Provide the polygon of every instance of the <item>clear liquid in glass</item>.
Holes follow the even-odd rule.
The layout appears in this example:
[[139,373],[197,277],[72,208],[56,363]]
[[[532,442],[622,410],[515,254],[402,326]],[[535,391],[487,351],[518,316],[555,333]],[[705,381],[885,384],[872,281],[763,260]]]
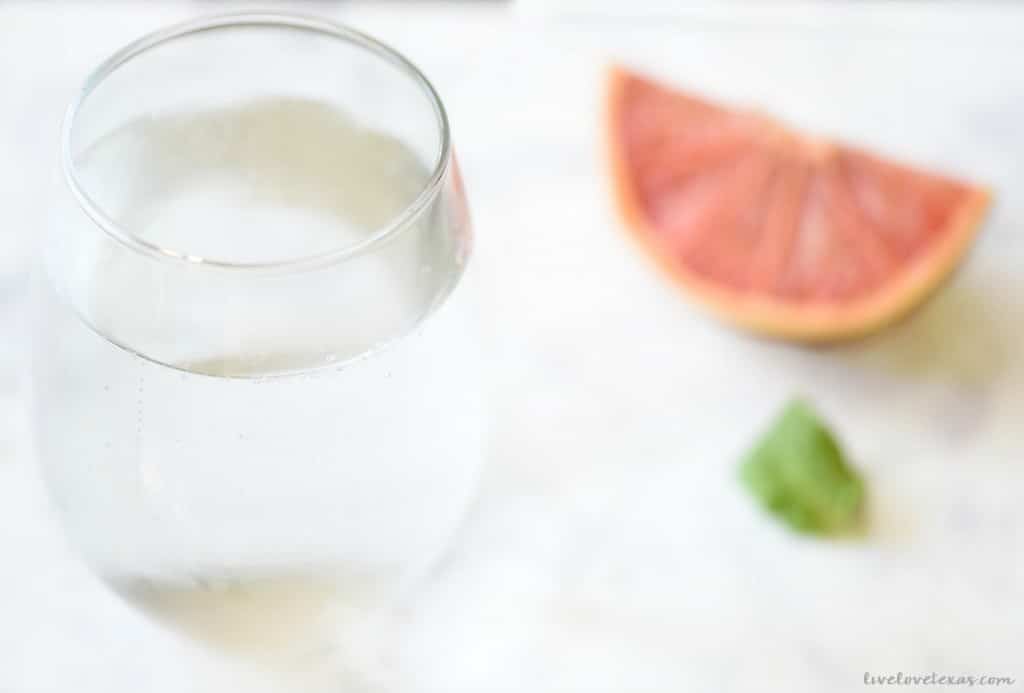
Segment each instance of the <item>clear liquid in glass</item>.
[[[380,324],[434,299],[423,294],[424,276],[446,260],[448,239],[441,227],[425,235],[415,254],[401,247],[369,256],[341,276],[347,291],[365,286],[363,310],[341,311],[332,319],[308,320],[289,298],[287,284],[268,292],[257,310],[236,295],[237,309],[209,305],[181,285],[153,283],[155,260],[126,264],[103,243],[74,254],[67,284],[43,290],[34,384],[39,454],[67,531],[93,570],[130,601],[203,643],[261,664],[299,666],[310,657],[331,657],[343,649],[345,622],[390,601],[425,572],[451,539],[474,491],[480,461],[483,415],[467,288],[461,285],[429,316],[398,339],[379,342]],[[82,180],[92,180],[119,221],[153,243],[203,256],[253,262],[330,250],[358,239],[401,209],[422,186],[428,169],[401,142],[355,124],[339,111],[308,101],[266,100],[228,109],[129,123],[95,143],[76,163]],[[101,334],[104,316],[115,314],[141,343],[118,346]],[[214,338],[194,342],[168,333],[167,324],[186,325]],[[178,355],[150,360],[146,343]],[[67,298],[72,294],[93,319],[85,321]],[[67,214],[63,224],[89,224],[82,215]],[[324,142],[349,143],[325,154]],[[167,300],[152,303],[153,285]]]

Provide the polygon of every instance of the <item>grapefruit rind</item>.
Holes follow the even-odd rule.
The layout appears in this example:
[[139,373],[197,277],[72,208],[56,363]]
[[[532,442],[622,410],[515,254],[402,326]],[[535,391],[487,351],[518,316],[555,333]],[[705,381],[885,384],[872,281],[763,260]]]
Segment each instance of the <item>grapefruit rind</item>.
[[699,304],[714,315],[738,327],[770,337],[805,343],[826,343],[866,336],[904,317],[933,293],[958,265],[972,244],[991,204],[991,192],[986,188],[972,187],[951,217],[944,231],[930,248],[899,268],[897,273],[869,294],[854,299],[814,302],[793,301],[766,294],[733,289],[692,272],[672,257],[654,240],[656,236],[643,212],[630,178],[625,152],[615,126],[620,121],[621,93],[627,82],[636,78],[622,68],[611,67],[608,74],[605,124],[607,156],[611,172],[613,195],[618,211],[633,237],[653,260]]

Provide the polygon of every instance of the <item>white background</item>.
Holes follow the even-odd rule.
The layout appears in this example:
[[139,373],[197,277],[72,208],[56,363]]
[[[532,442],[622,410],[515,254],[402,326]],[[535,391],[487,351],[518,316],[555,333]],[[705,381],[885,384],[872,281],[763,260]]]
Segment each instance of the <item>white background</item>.
[[[493,369],[494,426],[483,496],[451,556],[404,614],[394,644],[406,691],[862,691],[864,671],[1011,675],[1024,688],[1024,396],[1024,240],[1024,57],[1019,48],[1024,12],[1011,4],[864,4],[704,5],[636,20],[618,10],[554,15],[534,1],[520,15],[496,6],[370,3],[317,5],[315,9],[375,33],[408,54],[435,82],[449,107],[479,234],[477,261]],[[705,319],[635,253],[614,221],[598,151],[601,68],[610,57],[726,100],[760,105],[794,122],[990,183],[1000,199],[978,247],[953,282],[912,319],[873,339],[843,348],[809,351],[742,337]],[[44,220],[61,110],[90,66],[140,33],[218,6],[207,3],[20,3],[0,5],[0,309],[8,312],[1,349],[7,365],[0,378],[0,692],[221,690],[192,646],[151,627],[95,583],[64,546],[36,480],[20,393],[19,278]],[[829,542],[796,538],[761,515],[735,483],[736,458],[787,397],[800,393],[812,399],[832,422],[870,484],[870,528],[861,541]]]

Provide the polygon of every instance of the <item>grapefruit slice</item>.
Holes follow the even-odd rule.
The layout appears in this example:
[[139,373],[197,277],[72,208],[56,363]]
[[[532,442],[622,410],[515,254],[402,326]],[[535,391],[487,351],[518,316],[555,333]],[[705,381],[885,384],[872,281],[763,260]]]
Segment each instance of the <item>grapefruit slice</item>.
[[727,322],[767,335],[806,342],[825,342],[864,335],[897,319],[921,302],[952,271],[969,247],[990,203],[986,189],[897,163],[853,147],[797,133],[760,114],[733,110],[654,83],[618,67],[610,72],[607,106],[607,134],[614,188],[619,210],[636,238],[686,291]]

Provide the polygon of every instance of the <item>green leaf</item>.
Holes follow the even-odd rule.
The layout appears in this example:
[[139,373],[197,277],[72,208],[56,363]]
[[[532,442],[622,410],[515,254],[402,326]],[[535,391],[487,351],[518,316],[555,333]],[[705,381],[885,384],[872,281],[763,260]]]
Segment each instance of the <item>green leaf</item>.
[[836,439],[808,404],[798,400],[788,404],[772,425],[743,460],[740,470],[741,480],[764,508],[798,531],[819,534],[837,534],[854,528],[858,522],[865,495],[864,484],[853,468],[848,465]]

